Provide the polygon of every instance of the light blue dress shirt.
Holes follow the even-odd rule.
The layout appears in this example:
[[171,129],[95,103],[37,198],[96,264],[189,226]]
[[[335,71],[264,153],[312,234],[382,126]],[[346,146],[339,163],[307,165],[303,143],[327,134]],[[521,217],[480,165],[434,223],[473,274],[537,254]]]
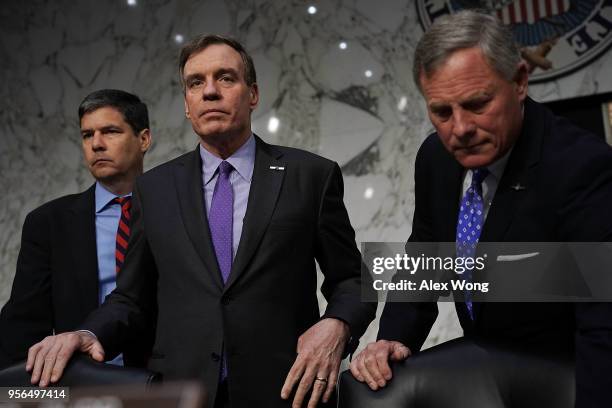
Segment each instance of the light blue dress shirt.
[[[102,304],[105,298],[116,286],[116,262],[115,257],[116,239],[116,235],[121,215],[121,205],[112,202],[117,196],[109,191],[101,184],[97,181],[95,189],[95,213],[96,235],[96,242],[98,266],[99,288],[99,303]],[[118,357],[108,363],[112,364],[123,365],[123,359],[121,354]],[[131,193],[124,196],[131,196]]]
[[[255,150],[256,144],[253,134],[249,138],[236,152],[226,159],[234,168],[230,176],[230,182],[232,186],[234,195],[233,210],[232,253],[235,258],[241,235],[243,224],[243,220],[246,212],[253,172],[255,159]],[[215,187],[218,176],[218,166],[223,160],[208,151],[200,144],[200,153],[202,160],[202,179],[207,218],[209,216],[210,208]]]

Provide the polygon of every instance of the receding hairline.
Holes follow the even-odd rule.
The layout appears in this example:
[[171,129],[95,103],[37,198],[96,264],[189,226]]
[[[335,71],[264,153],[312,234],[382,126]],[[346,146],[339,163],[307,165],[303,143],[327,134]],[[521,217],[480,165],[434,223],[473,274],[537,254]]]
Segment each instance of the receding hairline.
[[475,45],[468,47],[457,48],[450,53],[437,60],[430,66],[428,72],[423,65],[420,66],[418,87],[422,86],[421,79],[423,76],[428,79],[441,69],[447,66],[450,60],[460,52],[472,50],[477,50],[488,68],[502,79],[508,81],[508,80],[503,73],[499,71],[488,57],[482,48],[479,44],[475,44]]
[[232,67],[221,68],[223,69],[240,72],[244,78],[245,82],[247,79],[247,67],[244,60],[239,52],[235,49],[229,45],[224,43],[213,43],[207,45],[201,49],[190,54],[188,58],[185,61],[185,63],[182,67],[182,76],[184,80],[188,77],[185,74],[185,68],[190,60],[191,60],[203,52],[214,46],[219,46],[227,48],[234,52],[237,55],[241,65],[237,70]]
[[227,46],[239,54],[241,60],[243,65],[243,73],[244,79],[247,85],[251,86],[257,83],[257,75],[253,60],[251,56],[243,45],[237,40],[231,37],[221,35],[209,34],[203,34],[193,39],[182,47],[179,56],[179,65],[180,81],[183,87],[185,86],[184,79],[184,69],[188,61],[194,56],[206,50],[212,45],[218,44]]

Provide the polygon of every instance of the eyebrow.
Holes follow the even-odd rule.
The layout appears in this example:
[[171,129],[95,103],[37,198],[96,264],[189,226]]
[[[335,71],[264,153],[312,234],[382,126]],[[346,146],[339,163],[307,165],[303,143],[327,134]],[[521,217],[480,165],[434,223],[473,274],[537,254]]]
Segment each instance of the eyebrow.
[[[100,128],[101,132],[106,132],[112,130],[118,130],[123,131],[123,127],[116,125],[106,125]],[[92,128],[82,128],[80,131],[81,134],[92,132],[95,130]]]
[[119,125],[118,125],[110,124],[112,125],[107,125],[102,127],[101,129],[102,131],[115,130],[123,130],[123,127]]
[[491,96],[491,92],[487,90],[483,91],[480,91],[473,94],[464,99],[459,103],[463,104],[478,101],[489,98]]
[[220,76],[228,73],[238,77],[239,75],[238,71],[232,68],[221,68],[215,72],[215,76]]
[[[237,77],[239,77],[239,73],[236,69],[232,68],[229,68],[221,67],[214,72],[214,75],[216,78],[225,74],[231,74]],[[195,79],[204,79],[204,75],[203,75],[199,73],[194,73],[188,75],[184,77],[184,82],[187,83]]]
[[202,79],[203,77],[202,75],[198,73],[194,73],[194,74],[187,75],[184,79],[185,84],[186,83],[195,79]]

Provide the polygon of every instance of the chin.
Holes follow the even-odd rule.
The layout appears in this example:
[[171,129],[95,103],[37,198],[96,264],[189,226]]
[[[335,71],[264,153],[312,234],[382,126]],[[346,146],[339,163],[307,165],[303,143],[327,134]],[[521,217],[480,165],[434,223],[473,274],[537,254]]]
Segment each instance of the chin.
[[227,128],[224,126],[207,126],[199,128],[195,131],[200,137],[204,138],[208,138],[212,140],[223,136],[227,132]]
[[494,156],[490,155],[486,155],[471,155],[456,157],[457,161],[465,168],[469,168],[470,169],[484,167],[491,165],[495,161]]
[[101,180],[102,181],[114,178],[117,174],[117,170],[116,172],[115,169],[96,169],[91,172],[93,177],[97,180]]

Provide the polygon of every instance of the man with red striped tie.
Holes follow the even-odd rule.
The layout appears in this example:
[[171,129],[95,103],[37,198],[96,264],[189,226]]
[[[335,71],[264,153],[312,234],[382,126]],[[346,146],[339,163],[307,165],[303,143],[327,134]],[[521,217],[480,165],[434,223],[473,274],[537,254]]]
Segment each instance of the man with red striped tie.
[[[25,359],[29,347],[49,335],[74,329],[93,310],[99,306],[116,285],[116,277],[122,266],[130,232],[129,221],[132,188],[135,180],[143,171],[143,158],[151,143],[147,107],[137,96],[118,90],[103,89],[89,94],[81,103],[78,110],[85,162],[96,181],[94,185],[82,193],[65,196],[45,204],[28,214],[23,227],[21,247],[11,296],[0,315],[0,368]],[[126,352],[126,365],[144,365],[145,350]],[[119,355],[113,362],[121,364],[123,359]]]

